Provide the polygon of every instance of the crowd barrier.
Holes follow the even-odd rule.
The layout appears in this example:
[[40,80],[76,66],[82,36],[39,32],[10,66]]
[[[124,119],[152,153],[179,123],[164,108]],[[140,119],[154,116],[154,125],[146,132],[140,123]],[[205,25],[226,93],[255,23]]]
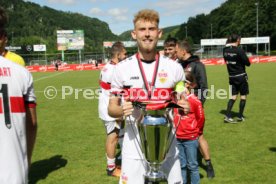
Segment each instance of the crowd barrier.
[[[92,70],[100,70],[102,67],[103,69],[104,64],[100,64],[97,66],[96,66],[93,64],[68,64],[64,65],[61,65],[59,66],[58,71],[73,71]],[[51,72],[56,71],[56,69],[54,65],[36,65],[32,66],[27,66],[27,69],[31,72]],[[276,62],[276,56],[258,56],[260,57],[253,56],[255,57],[250,57],[249,59],[251,63],[263,63]],[[202,62],[206,65],[224,65],[225,63],[223,58],[213,58],[209,59],[201,59],[201,63]]]

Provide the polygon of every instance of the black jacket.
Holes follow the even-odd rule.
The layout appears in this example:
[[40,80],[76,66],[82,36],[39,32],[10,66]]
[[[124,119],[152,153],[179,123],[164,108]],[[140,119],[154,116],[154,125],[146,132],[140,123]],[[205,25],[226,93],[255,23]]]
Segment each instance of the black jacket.
[[205,100],[206,100],[207,90],[208,88],[206,71],[205,66],[200,60],[198,56],[196,56],[192,55],[191,57],[186,60],[178,60],[178,61],[182,66],[185,71],[190,71],[195,77],[196,78],[197,86],[195,89],[195,93],[203,104],[204,104]]
[[250,63],[248,58],[245,53],[241,48],[234,46],[226,46],[223,50],[223,56],[225,61],[227,65],[227,69],[229,74],[229,76],[234,76],[246,73],[245,66],[250,66]]

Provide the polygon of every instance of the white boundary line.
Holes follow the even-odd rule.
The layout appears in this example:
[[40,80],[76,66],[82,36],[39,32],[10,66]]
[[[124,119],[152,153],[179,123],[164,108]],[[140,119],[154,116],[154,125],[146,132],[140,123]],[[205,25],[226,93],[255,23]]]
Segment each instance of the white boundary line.
[[[72,88],[75,89],[82,89],[80,90],[89,89],[100,89],[100,86],[95,86],[97,87],[90,86],[92,87],[78,88]],[[42,91],[35,91],[35,93],[40,93],[44,92],[44,90]],[[58,92],[63,91],[61,90],[55,90]],[[71,85],[70,87],[72,87]],[[61,87],[62,87],[62,86],[61,85]]]
[[34,82],[38,82],[38,81],[50,78],[63,74],[67,72],[68,71],[64,72],[60,72],[52,75],[48,75],[37,79],[35,80],[34,81]]

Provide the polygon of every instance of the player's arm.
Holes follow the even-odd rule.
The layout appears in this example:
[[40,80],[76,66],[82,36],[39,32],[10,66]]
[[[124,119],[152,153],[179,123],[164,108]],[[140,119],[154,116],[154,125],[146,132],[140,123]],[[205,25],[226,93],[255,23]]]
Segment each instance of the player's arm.
[[122,118],[120,117],[131,115],[133,110],[134,110],[133,107],[132,103],[128,101],[123,102],[122,106],[121,103],[121,98],[113,95],[113,96],[110,97],[109,101],[108,112],[109,116],[116,118]]
[[27,149],[27,156],[29,165],[30,167],[32,155],[36,139],[37,133],[37,123],[36,104],[36,97],[34,91],[33,84],[33,80],[32,76],[28,71],[27,73],[28,79],[26,85],[27,86],[28,86],[25,92],[24,93],[25,104],[26,110],[26,129]]
[[203,63],[197,63],[196,70],[196,74],[195,74],[197,82],[199,86],[196,87],[199,88],[199,92],[198,96],[200,96],[200,99],[199,99],[202,103],[203,105],[206,99],[206,96],[204,95],[207,95],[208,86],[207,79],[206,69]]
[[113,95],[111,95],[109,99],[108,112],[109,116],[116,118],[119,118],[123,116],[123,110],[120,104],[121,99],[119,99],[121,98]]
[[247,56],[244,50],[240,49],[239,52],[241,58],[243,63],[247,66],[250,66],[251,64],[248,57]]
[[201,133],[203,132],[204,125],[205,121],[205,117],[203,108],[201,103],[199,102],[197,103],[195,103],[195,117],[198,123],[198,125],[197,125]]
[[26,126],[27,144],[27,154],[29,166],[30,166],[31,162],[31,159],[35,143],[36,139],[37,131],[37,122],[36,107],[27,107],[26,110]]

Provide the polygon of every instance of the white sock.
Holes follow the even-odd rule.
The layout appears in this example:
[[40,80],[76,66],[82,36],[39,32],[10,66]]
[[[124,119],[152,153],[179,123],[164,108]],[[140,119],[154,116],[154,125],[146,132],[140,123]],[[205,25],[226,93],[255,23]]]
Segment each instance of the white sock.
[[115,160],[115,158],[112,159],[107,156],[106,155],[107,161],[107,169],[111,171],[112,170],[116,167]]

